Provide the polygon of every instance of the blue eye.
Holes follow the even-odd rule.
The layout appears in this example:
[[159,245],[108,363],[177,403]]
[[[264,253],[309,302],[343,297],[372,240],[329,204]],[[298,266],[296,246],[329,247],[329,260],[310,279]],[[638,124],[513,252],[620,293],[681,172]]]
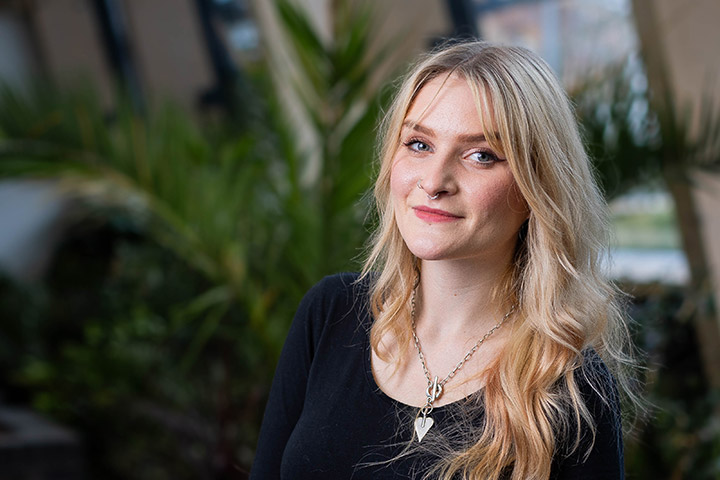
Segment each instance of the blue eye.
[[476,151],[468,156],[478,164],[488,165],[494,163],[498,161],[498,157],[491,152],[483,151]]
[[431,150],[431,147],[427,144],[421,141],[412,139],[403,144],[414,151],[419,152],[427,152]]

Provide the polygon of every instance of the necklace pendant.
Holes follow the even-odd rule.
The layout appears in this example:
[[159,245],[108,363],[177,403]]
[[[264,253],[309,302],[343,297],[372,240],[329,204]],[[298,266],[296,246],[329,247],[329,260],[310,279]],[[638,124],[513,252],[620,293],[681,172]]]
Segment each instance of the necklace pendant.
[[415,421],[414,425],[416,434],[417,434],[418,442],[421,442],[422,440],[434,423],[434,421],[431,417],[423,416],[418,416]]

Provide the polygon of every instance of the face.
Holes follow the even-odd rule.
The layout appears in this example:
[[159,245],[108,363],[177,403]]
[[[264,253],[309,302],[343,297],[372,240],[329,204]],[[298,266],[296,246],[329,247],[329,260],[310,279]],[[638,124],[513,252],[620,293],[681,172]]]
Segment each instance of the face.
[[442,86],[444,77],[438,78],[425,85],[418,94],[406,116],[391,171],[391,194],[397,226],[408,247],[414,255],[423,260],[468,260],[484,262],[509,262],[515,248],[518,230],[528,216],[527,207],[517,188],[508,163],[501,152],[493,150],[485,138],[475,101],[467,82],[459,76],[451,75]]

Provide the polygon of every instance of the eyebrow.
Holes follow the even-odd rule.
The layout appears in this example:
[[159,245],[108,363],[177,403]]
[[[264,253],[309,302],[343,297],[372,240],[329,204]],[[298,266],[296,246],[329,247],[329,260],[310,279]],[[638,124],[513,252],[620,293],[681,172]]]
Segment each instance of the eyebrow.
[[[415,122],[410,121],[406,121],[402,124],[404,128],[409,128],[420,133],[431,136],[436,136],[436,132],[432,129]],[[464,142],[474,143],[477,142],[486,142],[487,140],[485,134],[464,134],[459,136],[459,139]],[[494,137],[500,137],[496,132]]]

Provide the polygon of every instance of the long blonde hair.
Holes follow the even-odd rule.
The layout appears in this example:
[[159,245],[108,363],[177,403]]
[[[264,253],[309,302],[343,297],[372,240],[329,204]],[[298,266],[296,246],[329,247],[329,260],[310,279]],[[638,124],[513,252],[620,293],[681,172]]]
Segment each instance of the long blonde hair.
[[[441,462],[435,470],[441,478],[497,478],[511,470],[511,479],[548,479],[557,444],[565,432],[578,432],[570,443],[579,449],[581,425],[588,425],[594,435],[594,422],[578,388],[577,377],[585,349],[594,348],[614,374],[621,390],[632,391],[628,366],[634,365],[630,340],[618,301],[619,293],[602,272],[607,230],[606,205],[594,179],[569,100],[547,64],[535,54],[523,48],[472,42],[450,45],[426,56],[407,75],[381,125],[380,166],[374,192],[380,220],[363,273],[376,272],[371,290],[371,308],[374,320],[371,332],[371,345],[378,357],[398,363],[412,346],[409,307],[419,262],[407,248],[396,225],[390,194],[390,173],[404,118],[419,91],[431,80],[453,74],[465,79],[474,95],[483,124],[496,127],[485,132],[491,146],[505,154],[518,187],[530,210],[529,218],[520,233],[514,259],[496,294],[517,305],[511,339],[487,374],[483,398],[486,419],[477,443]],[[392,355],[381,343],[382,338],[394,338],[397,344]],[[589,379],[592,387],[609,400],[613,393]],[[491,115],[481,105],[493,105],[493,118],[482,118]]]

